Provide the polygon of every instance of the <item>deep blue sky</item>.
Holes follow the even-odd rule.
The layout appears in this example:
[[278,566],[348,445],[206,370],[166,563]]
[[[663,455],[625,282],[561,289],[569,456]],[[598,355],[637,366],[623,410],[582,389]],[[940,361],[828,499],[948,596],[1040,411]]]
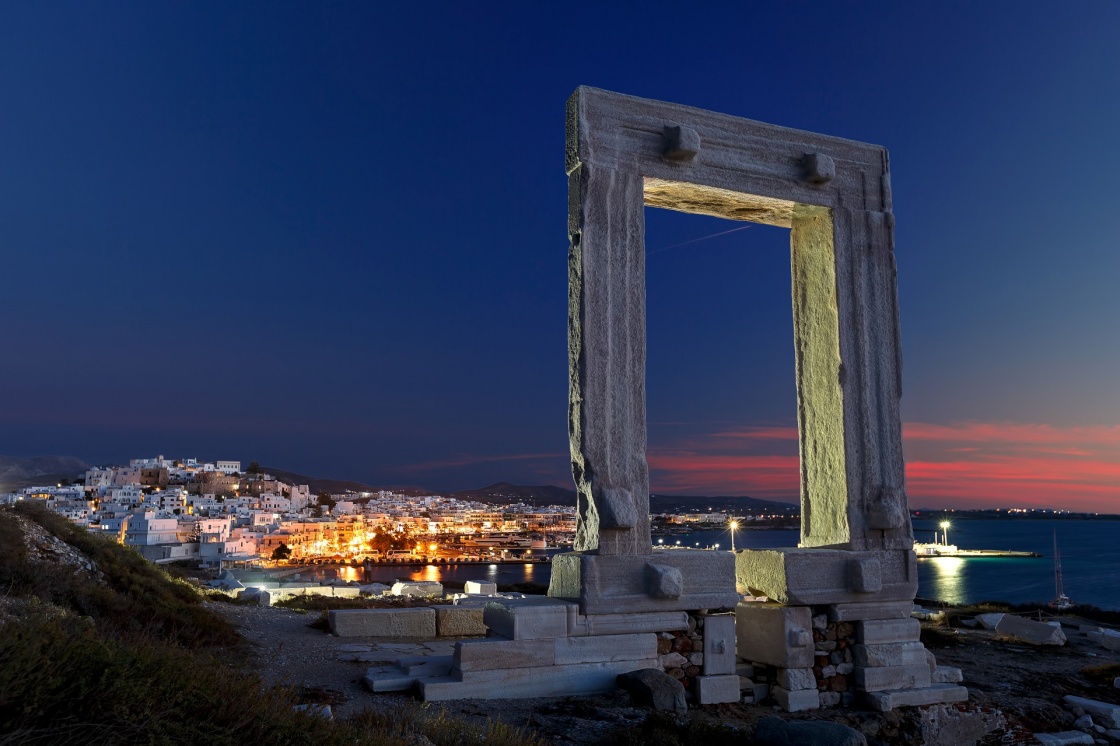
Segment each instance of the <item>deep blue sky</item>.
[[[1093,1],[1058,10],[1052,3],[786,3],[782,8],[700,4],[79,3],[11,2],[0,8],[0,235],[5,259],[0,378],[0,454],[70,454],[99,463],[155,454],[242,458],[318,475],[464,489],[500,479],[567,484],[564,100],[585,84],[885,145],[892,157],[905,369],[904,420],[943,434],[907,440],[907,458],[932,469],[964,469],[956,485],[911,482],[911,493],[941,498],[1012,501],[1016,485],[975,487],[987,468],[1014,459],[1059,473],[1043,454],[1053,450],[1071,474],[1103,469],[1084,497],[1120,504],[1120,313],[1117,194],[1120,190],[1119,5]],[[786,232],[760,226],[674,248],[739,224],[648,210],[651,455],[746,457],[722,448],[728,434],[792,426],[795,409]],[[746,472],[655,468],[654,489],[794,495]],[[755,437],[755,455],[796,457],[795,441]],[[1055,481],[1055,499],[1084,484]],[[1090,459],[1083,443],[1105,443]]]

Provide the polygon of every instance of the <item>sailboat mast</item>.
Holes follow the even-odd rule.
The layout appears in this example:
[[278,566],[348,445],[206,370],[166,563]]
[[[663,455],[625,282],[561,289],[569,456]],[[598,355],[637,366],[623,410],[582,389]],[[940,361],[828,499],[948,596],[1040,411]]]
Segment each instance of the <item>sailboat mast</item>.
[[1060,554],[1056,539],[1056,530],[1054,530],[1053,538],[1054,544],[1055,570],[1055,574],[1056,592],[1059,599],[1063,597],[1063,588],[1061,567]]

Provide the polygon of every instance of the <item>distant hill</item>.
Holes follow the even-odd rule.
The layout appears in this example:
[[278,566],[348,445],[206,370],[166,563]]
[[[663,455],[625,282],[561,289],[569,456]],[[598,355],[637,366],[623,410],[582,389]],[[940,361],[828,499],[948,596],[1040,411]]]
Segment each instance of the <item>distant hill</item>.
[[576,501],[576,494],[574,490],[550,485],[531,486],[517,485],[506,482],[500,482],[479,489],[459,491],[450,495],[461,500],[469,500],[504,505],[520,503],[537,506],[554,505],[574,505]]
[[651,494],[651,513],[693,512],[701,507],[723,512],[748,511],[767,511],[795,513],[800,511],[800,504],[794,503],[768,500],[743,496],[686,496]]
[[[270,467],[262,467],[263,471],[288,484],[309,484],[313,493],[326,492],[337,494],[348,492],[376,492],[383,489],[410,495],[440,495],[463,500],[505,505],[521,503],[536,506],[561,505],[576,505],[575,490],[553,485],[518,485],[507,482],[499,482],[481,488],[451,492],[435,490],[413,485],[374,486],[360,482],[312,477]],[[799,504],[754,498],[746,496],[689,496],[652,494],[650,500],[652,513],[689,512],[710,509],[725,512],[769,511],[795,513],[799,511]]]
[[[650,500],[652,513],[687,512],[711,508],[720,511],[750,511],[771,510],[778,512],[798,512],[799,505],[785,502],[766,500],[744,496],[683,496],[652,494]],[[575,505],[576,495],[574,490],[551,485],[532,486],[516,485],[506,482],[500,482],[478,489],[455,492],[450,495],[459,499],[499,504],[523,503],[536,506],[553,505]]]
[[64,479],[71,480],[82,477],[90,465],[75,457],[56,456],[23,457],[0,456],[0,491],[10,491],[29,486],[38,486],[58,483]]
[[342,494],[348,492],[376,492],[382,490],[391,490],[398,493],[410,495],[422,495],[441,494],[413,485],[376,486],[354,481],[308,476],[272,467],[262,466],[262,472],[273,476],[283,483],[291,485],[308,485],[313,494],[324,492],[335,494]]

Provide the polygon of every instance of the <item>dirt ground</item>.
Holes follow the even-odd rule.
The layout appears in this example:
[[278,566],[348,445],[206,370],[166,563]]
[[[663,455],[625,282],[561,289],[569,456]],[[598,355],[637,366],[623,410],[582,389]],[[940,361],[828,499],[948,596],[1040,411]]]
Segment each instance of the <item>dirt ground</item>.
[[[993,744],[1036,743],[1029,733],[1070,730],[1075,716],[1063,707],[1062,695],[1070,694],[1120,704],[1120,691],[1108,681],[1094,681],[1081,671],[1090,666],[1120,662],[1120,656],[1090,641],[1074,626],[1063,626],[1070,643],[1060,648],[1038,648],[998,638],[994,632],[981,629],[934,628],[923,623],[923,640],[941,665],[961,667],[970,695],[968,705],[955,707],[965,715],[1000,724],[984,742]],[[309,701],[330,701],[336,716],[344,717],[365,708],[392,708],[411,696],[402,694],[372,694],[360,682],[367,668],[408,655],[449,655],[456,641],[445,638],[421,642],[375,638],[336,638],[309,625],[320,617],[318,612],[215,603],[209,607],[233,620],[250,644],[253,665],[267,681],[305,687]],[[602,696],[514,700],[466,700],[438,705],[448,712],[481,723],[492,717],[517,726],[528,726],[554,744],[644,743],[640,730],[650,711],[630,705],[629,695],[619,692]],[[854,710],[828,709],[782,716],[788,719],[826,719],[842,722],[863,731],[872,744],[920,744],[934,715],[911,708],[884,714]],[[776,713],[773,706],[729,704],[690,708],[688,720],[692,725],[713,724],[739,732],[745,743],[759,718]]]

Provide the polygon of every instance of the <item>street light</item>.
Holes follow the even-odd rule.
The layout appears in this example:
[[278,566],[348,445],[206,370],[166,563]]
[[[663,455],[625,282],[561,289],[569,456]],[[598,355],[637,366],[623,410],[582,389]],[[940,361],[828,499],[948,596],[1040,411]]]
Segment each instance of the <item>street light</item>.
[[947,532],[949,527],[951,525],[949,521],[942,521],[939,525],[944,532],[944,545],[948,546],[948,536]]
[[731,551],[734,552],[735,550],[734,542],[735,536],[735,532],[738,527],[738,521],[732,520],[729,525],[730,525],[731,539]]

